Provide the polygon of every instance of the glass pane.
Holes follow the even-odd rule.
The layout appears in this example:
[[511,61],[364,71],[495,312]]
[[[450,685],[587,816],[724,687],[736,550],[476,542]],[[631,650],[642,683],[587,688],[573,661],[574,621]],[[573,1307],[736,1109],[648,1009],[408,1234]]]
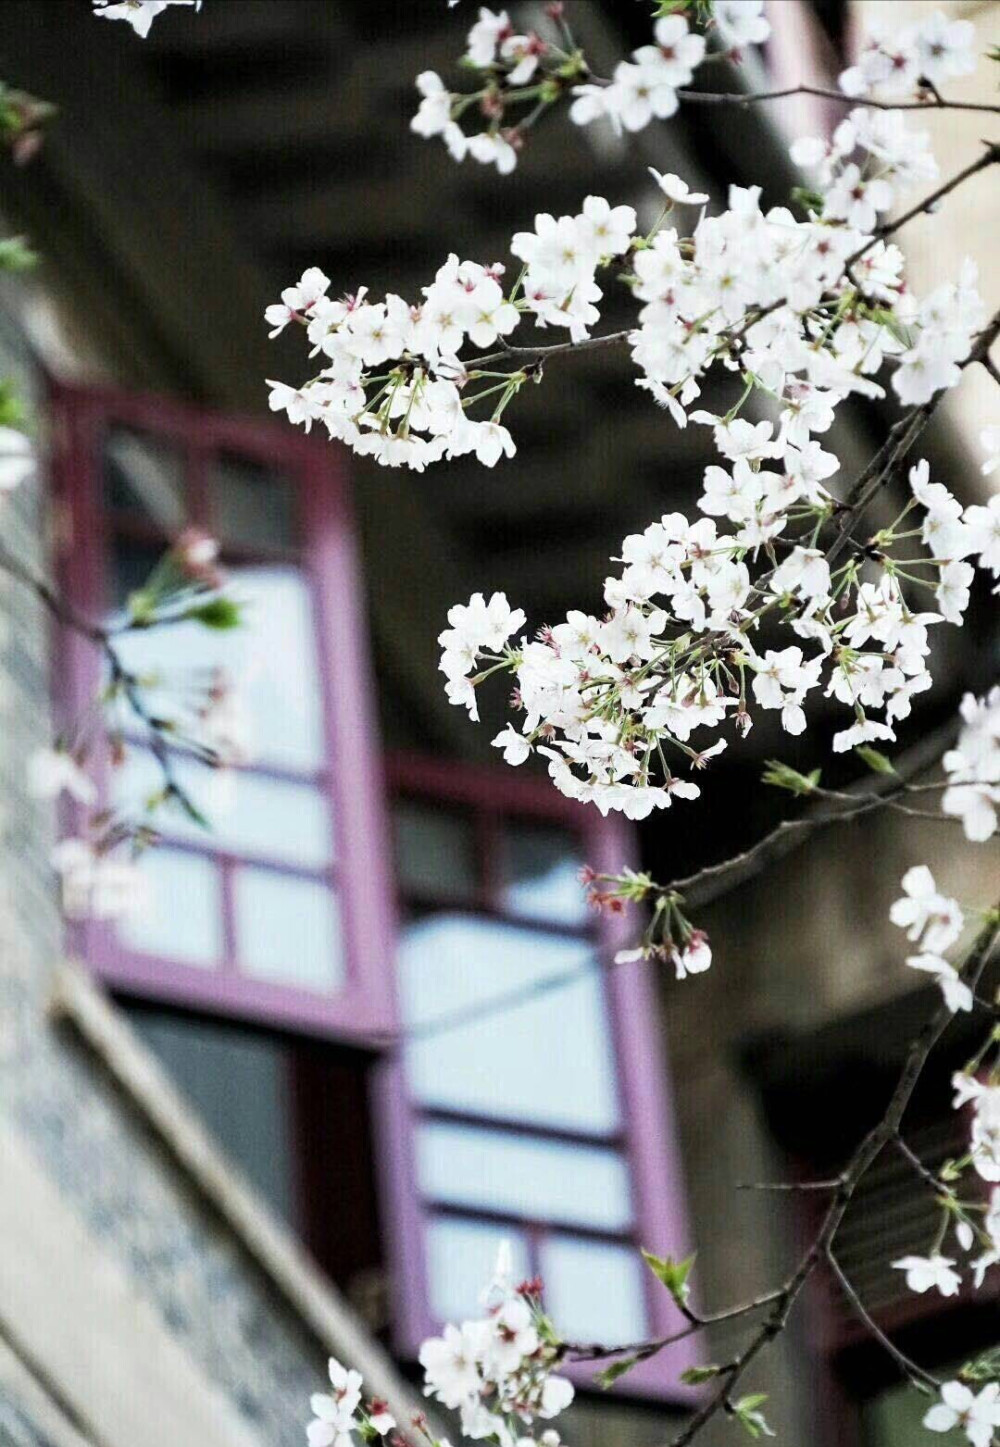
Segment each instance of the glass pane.
[[184,494],[184,463],[181,454],[160,439],[153,439],[133,429],[117,426],[110,431],[105,444],[104,477],[105,503],[109,508],[138,515],[173,536],[184,524],[186,513]]
[[[195,823],[175,801],[158,808],[154,818],[155,828],[165,836],[194,842],[231,853],[256,855],[306,867],[322,868],[333,862],[334,853],[330,811],[326,798],[317,787],[246,771],[213,768],[177,758],[173,767],[179,783],[212,826],[207,830]],[[162,787],[163,775],[152,756],[144,749],[131,748],[124,765],[112,774],[112,796],[115,803],[132,811]]]
[[129,1011],[131,1021],[199,1112],[208,1128],[267,1201],[288,1220],[293,1209],[292,1152],[289,1135],[292,1120],[286,1047],[280,1042],[223,1024],[143,1009]]
[[327,884],[250,866],[238,868],[235,881],[235,903],[238,958],[242,972],[259,979],[326,993],[341,985],[344,975],[343,947],[340,932],[339,911],[331,888]]
[[599,967],[587,943],[469,915],[436,914],[411,925],[403,932],[398,955],[403,1017],[413,1033],[406,1049],[411,1086],[418,1102],[508,1119],[602,1132],[614,1130],[619,1120],[614,1061]]
[[576,839],[567,831],[555,827],[511,822],[504,828],[502,905],[513,913],[565,925],[585,925],[588,915],[585,892],[579,878],[579,871],[584,862]]
[[[295,567],[262,565],[232,569],[230,594],[243,605],[243,626],[221,634],[194,623],[181,623],[167,628],[122,635],[116,644],[124,665],[137,673],[158,675],[164,687],[150,690],[159,711],[171,719],[184,718],[179,696],[186,691],[189,698],[200,685],[200,697],[218,668],[237,686],[251,733],[250,745],[253,758],[282,767],[315,772],[324,762],[323,709],[316,656],[314,623],[308,585]],[[121,546],[118,556],[119,575],[147,575],[147,558]]]
[[474,894],[477,883],[473,825],[469,816],[406,800],[398,800],[394,807],[397,871],[402,890],[452,898]]
[[214,529],[223,543],[255,548],[291,548],[296,542],[294,522],[295,491],[288,479],[276,474],[268,467],[246,458],[223,454],[214,459],[209,470],[210,502]]
[[441,1321],[457,1322],[484,1315],[480,1295],[492,1277],[501,1243],[509,1243],[511,1250],[514,1279],[520,1281],[531,1276],[529,1255],[525,1237],[507,1227],[485,1223],[438,1218],[429,1223],[426,1234],[430,1305],[433,1315]]
[[596,1242],[564,1236],[555,1236],[542,1241],[540,1268],[545,1287],[545,1302],[561,1333],[571,1340],[596,1340],[624,1343],[646,1337],[647,1325],[644,1291],[643,1267],[636,1248],[612,1243]]
[[423,1196],[451,1204],[508,1213],[539,1221],[550,1220],[608,1230],[626,1230],[631,1224],[629,1173],[623,1159],[615,1151],[444,1122],[425,1122],[418,1127],[418,1179]]
[[162,846],[156,846],[147,851],[142,860],[142,868],[149,880],[151,896],[147,906],[134,916],[126,916],[118,922],[117,933],[122,943],[132,950],[207,968],[215,967],[223,953],[221,888],[216,865],[209,860]]

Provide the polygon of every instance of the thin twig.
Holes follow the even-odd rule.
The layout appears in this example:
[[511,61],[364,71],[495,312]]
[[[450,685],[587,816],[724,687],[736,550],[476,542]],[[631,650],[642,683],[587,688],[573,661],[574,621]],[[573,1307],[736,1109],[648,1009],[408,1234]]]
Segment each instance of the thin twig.
[[795,1193],[817,1191],[830,1191],[835,1190],[842,1184],[843,1176],[839,1176],[824,1180],[814,1180],[795,1182],[740,1182],[736,1184],[736,1190],[752,1190],[757,1191]]
[[937,1195],[953,1196],[953,1192],[930,1170],[923,1163],[903,1138],[901,1134],[897,1132],[892,1143],[919,1177],[934,1190]]
[[[671,1441],[670,1447],[687,1447],[714,1416],[726,1409],[732,1391],[761,1352],[785,1329],[791,1309],[820,1262],[827,1259],[842,1221],[859,1183],[886,1146],[894,1140],[929,1056],[952,1020],[950,1008],[941,1000],[909,1047],[901,1072],[881,1119],[865,1136],[852,1155],[815,1238],[782,1288],[774,1307],[741,1353],[721,1370],[721,1380],[711,1396]],[[974,990],[980,980],[1000,932],[1000,903],[981,930],[960,971],[961,979]]]
[[830,1247],[825,1251],[825,1258],[847,1300],[872,1335],[893,1359],[904,1374],[917,1385],[929,1386],[936,1390],[940,1385],[939,1380],[902,1352],[879,1326],[867,1310],[853,1285],[842,1269]]
[[963,102],[936,97],[931,101],[879,101],[868,97],[862,98],[848,96],[841,91],[801,84],[777,90],[761,92],[706,92],[684,88],[676,92],[681,100],[698,104],[745,106],[803,95],[807,95],[839,102],[844,105],[887,110],[917,110],[921,111],[962,110],[1000,115],[1000,106],[986,103]]

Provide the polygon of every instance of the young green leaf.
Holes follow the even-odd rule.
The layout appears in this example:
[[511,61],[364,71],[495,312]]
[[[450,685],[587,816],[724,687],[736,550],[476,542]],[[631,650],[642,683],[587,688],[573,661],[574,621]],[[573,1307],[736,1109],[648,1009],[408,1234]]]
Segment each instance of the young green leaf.
[[762,778],[762,782],[788,791],[800,796],[812,794],[818,785],[821,777],[821,770],[818,768],[805,775],[778,760],[768,760]]
[[752,1438],[757,1439],[763,1436],[776,1436],[759,1409],[767,1399],[767,1393],[755,1393],[742,1398],[732,1405],[732,1414]]
[[205,603],[193,607],[185,611],[183,617],[199,622],[204,626],[219,631],[224,631],[238,627],[242,622],[239,605],[231,599],[223,597],[217,597]]
[[623,1376],[634,1367],[639,1359],[638,1353],[622,1358],[610,1364],[595,1375],[595,1380],[600,1387],[606,1389]]
[[680,1380],[686,1384],[697,1385],[712,1379],[720,1374],[722,1368],[716,1364],[706,1364],[701,1366],[695,1366],[684,1370],[680,1375]]
[[890,759],[878,750],[867,746],[857,746],[854,750],[855,754],[875,773],[886,775],[893,775],[896,771]]
[[695,1254],[681,1261],[675,1261],[672,1257],[661,1258],[643,1249],[642,1255],[652,1272],[667,1288],[674,1300],[680,1305],[686,1304],[689,1294],[687,1279],[695,1260]]

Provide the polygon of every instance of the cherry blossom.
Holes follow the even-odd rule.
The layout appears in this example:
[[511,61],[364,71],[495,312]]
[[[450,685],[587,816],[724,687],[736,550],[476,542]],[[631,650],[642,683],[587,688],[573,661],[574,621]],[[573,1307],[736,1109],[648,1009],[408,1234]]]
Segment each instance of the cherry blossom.
[[0,425],[0,492],[10,492],[32,477],[36,467],[35,450],[30,438],[20,431],[11,427]]
[[955,748],[946,753],[942,761],[949,785],[942,798],[942,812],[962,818],[965,836],[976,843],[990,839],[997,827],[997,807],[1000,803],[1000,684],[981,699],[966,693],[960,707],[962,725]]
[[905,1271],[907,1288],[920,1295],[934,1288],[944,1297],[956,1295],[960,1289],[961,1277],[953,1269],[955,1262],[938,1254],[934,1254],[929,1257],[922,1257],[918,1255],[908,1255],[892,1263],[893,1268]]
[[28,761],[27,776],[28,791],[35,798],[46,800],[56,799],[64,792],[80,804],[91,805],[96,799],[96,786],[77,761],[65,748],[41,748],[31,755]]
[[953,1379],[943,1384],[940,1389],[941,1401],[930,1408],[923,1418],[923,1426],[933,1432],[949,1432],[959,1426],[973,1447],[988,1447],[993,1440],[994,1429],[1000,1425],[1000,1384],[993,1382],[987,1384],[976,1394],[964,1383]]
[[125,20],[140,37],[145,38],[149,33],[153,20],[164,11],[172,6],[179,5],[193,6],[194,10],[200,10],[202,0],[93,0],[95,14],[104,18]]
[[930,869],[923,864],[908,869],[901,880],[904,896],[893,903],[889,916],[893,924],[906,930],[908,939],[920,943],[925,952],[938,954],[948,949],[960,936],[964,923],[963,913],[957,901],[942,895],[938,890]]
[[906,964],[911,968],[932,974],[940,988],[945,1002],[952,1013],[972,1010],[974,997],[971,989],[960,978],[955,968],[937,954],[926,952],[907,957]]

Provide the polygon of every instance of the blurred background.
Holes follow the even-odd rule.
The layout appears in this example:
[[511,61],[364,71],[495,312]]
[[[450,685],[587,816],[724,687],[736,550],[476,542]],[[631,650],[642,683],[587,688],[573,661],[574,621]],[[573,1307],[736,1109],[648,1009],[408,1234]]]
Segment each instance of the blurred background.
[[[330,1353],[358,1366],[403,1419],[419,1402],[415,1348],[444,1321],[475,1313],[500,1240],[510,1240],[518,1273],[543,1276],[549,1307],[567,1338],[624,1342],[672,1331],[679,1320],[636,1253],[698,1254],[695,1293],[709,1311],[773,1287],[809,1231],[815,1199],[736,1189],[741,1182],[830,1176],[875,1115],[925,1005],[886,916],[905,867],[926,860],[946,891],[985,905],[998,869],[996,847],[965,848],[940,826],[877,816],[824,834],[698,913],[716,952],[711,973],[683,983],[610,960],[643,926],[588,912],[577,872],[633,863],[671,880],[744,847],[799,804],[758,782],[773,755],[841,785],[859,766],[827,759],[830,719],[797,741],[761,725],[715,764],[702,797],[636,829],[566,803],[532,769],[506,770],[488,745],[504,710],[499,690],[478,729],[444,700],[435,643],[451,604],[499,588],[536,628],[576,608],[595,612],[621,538],[669,510],[692,510],[710,454],[704,430],[679,431],[636,387],[625,356],[605,349],[574,357],[511,407],[518,456],[489,472],[463,459],[418,475],[379,469],[267,417],[264,378],[308,375],[298,334],[267,343],[262,310],[313,264],[332,278],[331,295],[365,286],[416,300],[449,252],[490,263],[538,211],[573,212],[593,192],[657,218],[650,163],[724,203],[728,183],[762,184],[765,204],[783,202],[798,179],[786,157],[791,135],[829,132],[844,108],[806,97],[738,110],[693,106],[629,139],[548,118],[504,179],[410,133],[418,71],[453,79],[475,7],[434,0],[214,0],[162,14],[143,43],[126,26],[95,21],[85,0],[7,0],[0,15],[0,76],[60,108],[40,154],[4,174],[0,214],[42,253],[42,268],[0,291],[0,372],[19,379],[48,458],[37,481],[4,501],[5,546],[50,578],[84,615],[112,614],[187,523],[214,531],[249,621],[219,640],[183,627],[131,641],[128,664],[169,674],[227,666],[243,695],[252,761],[222,777],[188,765],[184,781],[216,823],[208,835],[178,815],[147,862],[152,906],[122,923],[63,928],[47,860],[56,824],[26,792],[23,759],[88,707],[101,661],[6,574],[0,577],[0,890],[0,1442],[5,1447],[298,1443]],[[902,1447],[923,1409],[829,1283],[819,1280],[752,1382],[787,1441]],[[932,1369],[996,1341],[996,1301],[908,1297],[888,1262],[926,1246],[935,1211],[896,1156],[872,1170],[844,1225],[838,1256],[872,1314]],[[737,73],[711,67],[712,89],[834,84],[872,19],[898,26],[938,8],[976,23],[982,52],[1000,40],[1000,5],[952,0],[770,0],[771,41]],[[663,1442],[697,1398],[677,1373],[739,1350],[738,1324],[663,1352],[602,1395],[582,1367],[565,1437],[580,1446]],[[905,232],[917,292],[977,259],[986,300],[997,297],[997,186],[988,171]],[[900,747],[947,728],[962,693],[997,676],[996,615],[984,588],[962,631],[949,634]],[[973,374],[941,410],[925,455],[963,503],[984,499],[977,434],[997,413],[988,378]],[[573,28],[599,73],[649,36],[649,6],[629,0],[569,0]],[[931,1166],[960,1147],[946,1080],[972,1038],[957,1025],[915,1102],[908,1140]],[[833,442],[848,480],[884,436],[892,404],[846,407]],[[976,156],[983,118],[927,115],[943,176]],[[156,787],[156,764],[139,740],[102,787],[112,805]],[[996,98],[987,63],[954,98]],[[541,4],[512,5],[519,28],[547,31]],[[626,325],[630,309],[609,293],[606,326]]]

